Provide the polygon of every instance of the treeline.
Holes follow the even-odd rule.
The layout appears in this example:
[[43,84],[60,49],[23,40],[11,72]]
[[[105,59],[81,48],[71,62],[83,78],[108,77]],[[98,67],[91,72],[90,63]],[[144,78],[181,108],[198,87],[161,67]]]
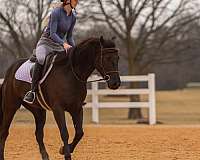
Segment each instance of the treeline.
[[[200,75],[199,71],[200,67],[200,24],[198,20],[190,24],[188,30],[185,30],[184,37],[181,37],[181,35],[176,36],[172,38],[165,44],[159,49],[156,45],[160,40],[159,37],[161,34],[165,34],[165,31],[161,32],[161,31],[154,37],[152,37],[152,42],[151,48],[146,49],[144,54],[148,56],[141,58],[140,62],[145,64],[147,60],[154,58],[155,59],[159,59],[161,54],[164,56],[167,55],[167,59],[163,58],[161,62],[161,60],[156,61],[149,67],[140,72],[143,74],[147,74],[151,72],[156,73],[156,86],[158,90],[168,90],[181,89],[186,87],[187,83],[192,82],[196,82],[200,81]],[[103,35],[108,38],[116,35],[107,27],[103,25],[95,25],[94,27],[84,31],[77,29],[76,28],[75,33],[76,41],[80,42],[82,40],[91,36],[97,36]],[[128,65],[126,57],[127,53],[124,45],[123,45],[118,38],[116,41],[117,45],[120,49],[120,53],[121,51],[119,66],[121,75],[128,75]],[[149,58],[149,56],[155,56]]]

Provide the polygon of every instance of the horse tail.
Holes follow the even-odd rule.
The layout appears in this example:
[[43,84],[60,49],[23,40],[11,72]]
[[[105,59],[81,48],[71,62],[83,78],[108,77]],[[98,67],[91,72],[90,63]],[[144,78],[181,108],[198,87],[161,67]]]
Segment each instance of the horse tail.
[[2,102],[2,84],[0,84],[0,124],[2,124],[3,119],[3,115]]

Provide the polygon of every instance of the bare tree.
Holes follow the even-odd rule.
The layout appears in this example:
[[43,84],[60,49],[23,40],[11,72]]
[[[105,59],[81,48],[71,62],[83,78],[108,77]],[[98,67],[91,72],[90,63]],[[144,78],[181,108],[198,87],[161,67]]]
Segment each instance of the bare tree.
[[[131,75],[137,75],[146,72],[151,65],[155,63],[162,62],[168,62],[174,60],[174,56],[170,52],[163,54],[162,51],[162,46],[171,41],[173,37],[179,38],[184,37],[184,33],[187,29],[187,25],[198,18],[199,18],[199,12],[197,6],[199,1],[195,0],[127,0],[90,0],[90,2],[86,2],[82,0],[82,4],[81,5],[82,11],[80,12],[82,21],[83,22],[90,19],[96,22],[102,23],[106,23],[119,38],[126,48],[127,54],[123,56],[125,56],[128,62],[129,69],[128,73]],[[129,109],[129,118],[137,119],[138,118],[142,118],[141,109]],[[153,46],[157,48],[156,52],[148,52],[148,48],[149,50]],[[139,101],[139,96],[130,97],[135,101]],[[180,51],[175,53],[182,53],[181,51],[183,51],[185,46],[180,47]],[[158,38],[157,44],[154,44],[156,38]],[[172,48],[176,47],[176,44],[170,47]],[[146,60],[141,63],[142,58]],[[165,33],[160,35],[159,32]],[[132,84],[133,86],[136,84]]]
[[0,42],[1,46],[6,49],[7,52],[16,57],[25,57],[28,55],[30,55],[36,43],[40,37],[42,30],[42,22],[48,13],[48,10],[50,5],[50,1],[48,0],[15,0],[9,1],[1,0],[2,9],[0,11],[0,34],[1,32]]

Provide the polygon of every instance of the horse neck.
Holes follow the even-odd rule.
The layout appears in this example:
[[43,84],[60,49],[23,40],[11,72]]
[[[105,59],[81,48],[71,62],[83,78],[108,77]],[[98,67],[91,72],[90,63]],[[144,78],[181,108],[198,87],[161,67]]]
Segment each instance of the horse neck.
[[95,68],[95,62],[97,54],[96,53],[98,52],[96,52],[99,45],[99,41],[97,40],[91,40],[91,42],[89,42],[83,46],[83,48],[80,47],[80,51],[78,51],[79,49],[77,48],[77,51],[74,52],[72,57],[73,69],[74,67],[73,71],[76,73],[79,78],[80,79],[86,81],[90,75],[91,75]]

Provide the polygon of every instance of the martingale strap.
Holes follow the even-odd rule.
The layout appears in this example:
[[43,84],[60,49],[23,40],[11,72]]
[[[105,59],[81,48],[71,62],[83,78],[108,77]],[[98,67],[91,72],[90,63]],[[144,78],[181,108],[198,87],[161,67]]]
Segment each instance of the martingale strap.
[[43,78],[41,79],[38,85],[38,92],[36,93],[36,97],[41,107],[45,110],[50,110],[51,112],[51,107],[49,106],[45,100],[44,96],[42,92],[41,85],[46,79],[50,72],[53,67],[55,60],[57,56],[58,55],[54,55],[53,59],[50,66],[47,71]]
[[53,58],[53,59],[50,66],[49,67],[46,73],[42,79],[40,81],[38,85],[38,92],[36,93],[36,97],[41,107],[45,110],[51,110],[51,108],[47,103],[45,100],[43,93],[42,94],[41,84],[44,82],[51,71],[51,70],[53,67],[55,60],[57,56],[56,54]]
[[42,86],[38,85],[38,94],[36,94],[36,97],[39,103],[44,110],[48,110],[51,111],[51,107],[49,106],[45,100],[42,92],[41,87]]

